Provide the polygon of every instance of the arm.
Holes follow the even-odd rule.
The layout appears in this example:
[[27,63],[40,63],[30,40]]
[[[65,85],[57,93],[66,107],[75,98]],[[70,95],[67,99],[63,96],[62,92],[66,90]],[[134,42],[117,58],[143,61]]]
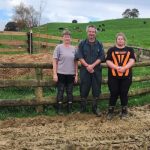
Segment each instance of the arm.
[[102,62],[100,61],[102,60],[98,59],[92,64],[87,66],[87,70],[91,71],[89,70],[93,71],[92,70],[94,71],[94,67]]
[[78,61],[75,61],[75,83],[77,83],[78,79]]
[[93,73],[94,71],[93,67],[92,66],[92,65],[87,64],[85,60],[83,58],[79,59],[79,60],[83,66],[87,69],[89,73]]
[[84,59],[83,58],[79,59],[79,60],[84,67],[88,67],[88,65]]
[[123,73],[124,72],[128,69],[129,69],[134,65],[135,61],[134,59],[130,58],[128,63],[126,65],[119,68],[118,71]]
[[58,81],[57,70],[58,66],[58,62],[56,58],[53,58],[53,79],[56,83]]
[[125,69],[129,69],[130,68],[134,65],[135,61],[135,60],[131,58],[130,60],[129,58],[129,61],[125,67]]
[[105,57],[104,50],[102,43],[99,42],[99,46],[98,59],[92,64],[88,66],[88,69],[93,70],[95,66],[96,66],[105,61]]
[[117,71],[118,66],[117,66],[110,60],[106,60],[106,63],[108,67],[112,69],[116,69]]

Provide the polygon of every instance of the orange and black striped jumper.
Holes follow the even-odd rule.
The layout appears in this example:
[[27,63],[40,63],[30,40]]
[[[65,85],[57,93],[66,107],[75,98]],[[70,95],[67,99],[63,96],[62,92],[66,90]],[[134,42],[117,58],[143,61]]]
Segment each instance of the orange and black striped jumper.
[[[114,69],[110,68],[108,68],[108,85],[110,92],[109,106],[115,106],[117,101],[118,97],[120,97],[121,105],[122,107],[127,106],[128,102],[128,93],[130,86],[132,82],[132,68],[128,69],[123,73],[121,73]],[[133,48],[127,46],[121,49],[118,48],[114,46],[109,49],[107,53],[106,60],[110,60],[111,61],[117,66],[125,66],[128,62],[130,58],[135,59],[134,51]]]

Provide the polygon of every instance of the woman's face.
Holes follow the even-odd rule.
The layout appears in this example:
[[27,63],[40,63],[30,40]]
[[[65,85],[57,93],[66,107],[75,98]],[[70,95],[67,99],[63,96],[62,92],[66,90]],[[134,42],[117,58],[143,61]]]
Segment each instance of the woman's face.
[[125,40],[123,36],[118,36],[116,40],[116,44],[119,46],[125,46]]
[[63,42],[66,44],[70,44],[71,40],[71,36],[69,35],[63,35]]

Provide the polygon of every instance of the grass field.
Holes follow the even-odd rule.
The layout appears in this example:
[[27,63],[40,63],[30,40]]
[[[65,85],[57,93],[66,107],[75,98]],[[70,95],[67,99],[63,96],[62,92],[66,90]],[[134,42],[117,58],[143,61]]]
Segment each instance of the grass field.
[[[128,44],[131,45],[138,46],[146,48],[150,48],[150,35],[149,37],[150,29],[150,20],[149,18],[147,19],[118,19],[102,21],[98,22],[82,23],[76,23],[78,24],[72,23],[49,23],[38,28],[33,29],[33,32],[39,32],[48,34],[52,35],[61,36],[61,33],[59,29],[60,27],[64,28],[68,28],[72,33],[72,37],[75,38],[82,39],[86,38],[86,34],[85,30],[87,25],[89,24],[93,24],[98,28],[100,28],[99,25],[100,27],[106,30],[103,32],[98,32],[97,37],[101,41],[106,43],[107,42],[114,43],[114,41],[116,33],[120,32],[124,32],[126,35],[128,40]],[[79,27],[79,31],[75,28]],[[103,23],[106,26],[102,26]]]
[[[86,38],[86,34],[85,30],[87,25],[90,24],[94,24],[97,28],[106,30],[102,32],[98,32],[97,36],[98,37],[96,38],[105,43],[109,42],[110,43],[114,43],[116,33],[120,32],[124,32],[126,35],[128,40],[128,44],[133,46],[137,46],[150,49],[150,35],[149,37],[150,29],[150,18],[139,18],[137,19],[118,19],[102,21],[86,23],[49,23],[36,28],[33,28],[33,33],[38,32],[42,33],[43,34],[48,34],[52,35],[61,36],[61,30],[60,32],[59,28],[67,28],[72,31],[72,36],[73,38],[82,39]],[[6,36],[0,35],[0,40],[7,39],[12,40],[26,40],[27,38],[22,36],[16,37],[18,36]],[[0,48],[2,48],[5,46],[1,45],[0,44]],[[28,29],[24,32],[28,32],[30,30]],[[54,41],[53,39],[52,43]]]

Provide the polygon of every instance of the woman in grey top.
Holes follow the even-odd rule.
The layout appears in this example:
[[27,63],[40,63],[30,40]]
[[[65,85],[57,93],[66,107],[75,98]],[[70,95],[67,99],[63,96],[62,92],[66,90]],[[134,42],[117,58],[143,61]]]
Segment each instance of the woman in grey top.
[[61,115],[62,114],[63,114],[62,110],[62,106],[64,91],[66,88],[67,102],[68,102],[67,109],[67,110],[69,114],[72,110],[73,92],[73,84],[77,82],[78,78],[78,70],[77,66],[78,66],[77,62],[75,59],[75,47],[71,45],[71,35],[69,30],[64,30],[62,36],[63,34],[63,43],[56,46],[56,47],[53,54],[53,79],[56,83],[57,81],[57,90],[58,88],[57,95],[57,113]]

